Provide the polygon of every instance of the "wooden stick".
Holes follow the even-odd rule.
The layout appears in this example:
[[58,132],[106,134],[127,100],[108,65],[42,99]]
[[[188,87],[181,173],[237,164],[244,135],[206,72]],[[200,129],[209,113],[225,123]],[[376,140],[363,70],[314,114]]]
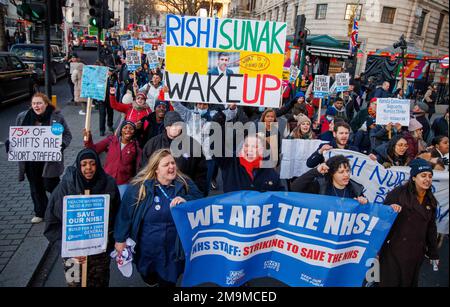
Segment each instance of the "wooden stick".
[[[87,268],[88,270],[87,264],[88,266],[87,261],[88,257],[86,257],[86,261],[82,264],[82,276],[81,287],[87,287]],[[90,195],[90,190],[85,190],[85,195]]]
[[[86,131],[90,131],[91,111],[92,113],[92,98],[88,98],[86,110],[86,112],[85,127]],[[84,141],[88,141],[88,137],[86,135],[84,138]]]
[[392,129],[388,131],[388,138],[391,139],[392,139]]
[[318,117],[317,122],[320,123],[321,112],[322,98],[320,98],[319,101],[319,105],[317,117]]

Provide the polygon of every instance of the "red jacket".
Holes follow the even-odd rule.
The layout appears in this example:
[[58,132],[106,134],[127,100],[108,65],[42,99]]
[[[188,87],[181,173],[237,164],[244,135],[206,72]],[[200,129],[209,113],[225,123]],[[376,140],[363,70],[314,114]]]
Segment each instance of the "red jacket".
[[327,120],[326,115],[322,115],[320,118],[321,134],[325,133],[325,132],[329,131],[330,122]]
[[107,151],[106,160],[104,164],[104,169],[106,173],[113,177],[116,181],[117,185],[127,184],[137,173],[138,168],[140,164],[141,154],[141,150],[136,140],[129,143],[121,150],[121,144],[117,136],[111,135],[96,144],[93,143],[92,138],[85,142],[85,147],[95,150],[98,154]]
[[112,108],[120,112],[125,113],[125,120],[132,121],[133,123],[137,123],[138,122],[143,118],[147,116],[151,113],[151,109],[150,108],[146,108],[141,110],[138,110],[134,109],[132,104],[126,104],[120,103],[116,101],[115,95],[110,95],[110,104]]

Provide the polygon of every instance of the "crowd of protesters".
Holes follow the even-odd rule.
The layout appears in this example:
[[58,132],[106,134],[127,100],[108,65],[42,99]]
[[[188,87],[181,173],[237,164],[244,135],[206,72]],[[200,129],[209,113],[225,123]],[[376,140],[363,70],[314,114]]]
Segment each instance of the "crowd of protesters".
[[[368,201],[363,192],[365,188],[351,179],[349,160],[341,155],[326,160],[324,153],[335,148],[360,152],[388,168],[395,166],[410,166],[411,177],[407,184],[397,188],[388,194],[384,203],[392,207],[399,214],[380,252],[381,286],[417,286],[419,270],[425,254],[432,260],[438,260],[436,226],[434,218],[438,204],[430,188],[434,170],[448,169],[449,155],[448,131],[449,113],[430,122],[436,103],[435,87],[430,86],[423,100],[413,105],[409,127],[402,127],[399,123],[376,124],[377,99],[391,97],[402,97],[402,92],[389,90],[389,82],[383,83],[369,94],[354,80],[346,93],[331,96],[320,115],[317,100],[311,90],[293,92],[292,87],[278,109],[237,106],[233,104],[215,105],[200,103],[195,104],[164,100],[165,88],[163,82],[164,62],[159,69],[150,69],[143,55],[142,67],[133,72],[129,72],[125,59],[126,51],[119,47],[95,64],[108,66],[110,70],[106,100],[96,102],[104,110],[100,114],[100,136],[106,138],[94,140],[90,131],[83,131],[86,148],[79,153],[74,166],[67,168],[62,180],[63,168],[62,163],[26,162],[20,164],[20,179],[28,178],[36,215],[32,223],[46,222],[45,234],[51,242],[60,243],[62,227],[61,215],[64,196],[82,194],[87,188],[93,194],[111,194],[109,252],[114,248],[120,254],[126,247],[126,240],[130,238],[137,242],[135,264],[144,281],[150,285],[174,287],[184,267],[184,256],[170,211],[171,206],[210,195],[221,180],[223,192],[247,190],[260,191],[287,191],[325,195],[354,199],[364,206]],[[307,160],[306,164],[311,170],[299,177],[289,181],[280,179],[279,167],[282,139],[326,140]],[[64,125],[63,150],[71,143],[71,133],[61,114],[51,106],[46,95],[37,94],[33,96],[31,108],[18,116],[16,125],[47,125],[55,120]],[[217,125],[221,127],[235,122],[256,124],[255,133],[246,135],[240,144],[233,143],[231,156],[219,155],[211,149],[210,126]],[[109,257],[102,254],[92,258],[89,273],[90,286],[107,286],[109,278]],[[76,54],[72,54],[69,83],[75,102],[84,105],[85,101],[80,96],[81,77],[84,65]],[[191,145],[189,150],[178,156],[174,151],[174,140],[182,136]],[[114,132],[112,109],[122,113],[120,123]],[[106,158],[102,166],[98,156],[106,151]],[[44,191],[53,192],[49,201]],[[268,159],[264,154],[265,150],[271,153]],[[79,114],[86,114],[84,106]],[[81,257],[77,261],[81,263],[86,260]]]

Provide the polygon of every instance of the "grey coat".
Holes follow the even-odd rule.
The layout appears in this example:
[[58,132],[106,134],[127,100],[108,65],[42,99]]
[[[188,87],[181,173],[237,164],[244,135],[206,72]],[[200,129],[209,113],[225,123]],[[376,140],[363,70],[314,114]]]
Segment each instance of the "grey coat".
[[[69,146],[72,139],[72,135],[68,126],[61,112],[56,110],[51,115],[50,119],[50,123],[59,123],[63,125],[64,131],[62,136],[62,140],[63,148],[67,148]],[[62,155],[62,161],[54,162],[45,162],[42,177],[45,178],[53,178],[61,176],[64,171],[64,155]],[[16,126],[22,126],[24,120],[28,110],[18,113],[16,120]],[[25,162],[19,162],[19,181],[24,181],[25,177]]]

